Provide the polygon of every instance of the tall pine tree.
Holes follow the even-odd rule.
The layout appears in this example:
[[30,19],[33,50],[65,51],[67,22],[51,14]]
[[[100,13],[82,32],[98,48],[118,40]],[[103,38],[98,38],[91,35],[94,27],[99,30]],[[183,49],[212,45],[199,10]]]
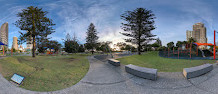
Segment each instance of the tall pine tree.
[[47,18],[46,16],[48,12],[42,10],[42,8],[41,8],[30,6],[31,7],[27,7],[27,9],[24,9],[16,15],[20,18],[15,23],[16,26],[20,28],[20,29],[24,31],[25,32],[18,32],[21,34],[19,38],[21,43],[27,41],[27,40],[31,40],[33,45],[32,52],[32,57],[35,57],[36,43],[38,39],[38,41],[46,39],[48,35],[49,35],[54,32],[55,32],[53,28],[51,27],[56,24],[54,24],[52,23],[52,19]]
[[65,43],[64,41],[65,45],[65,51],[69,53],[77,53],[79,49],[79,45],[75,34],[74,35],[71,39],[71,37],[69,33],[67,33]]
[[127,22],[125,23],[120,23],[122,24],[122,28],[124,31],[124,32],[120,34],[122,34],[131,38],[126,39],[125,38],[126,42],[130,42],[137,45],[138,47],[138,53],[140,56],[141,52],[142,44],[147,43],[152,40],[156,40],[152,37],[156,36],[151,33],[151,31],[155,29],[154,24],[155,15],[153,14],[151,10],[148,10],[144,8],[138,8],[132,11],[127,11],[123,14],[121,15],[121,19],[125,20]]
[[95,27],[93,23],[91,23],[88,28],[86,34],[87,34],[86,39],[86,45],[89,50],[90,48],[93,55],[94,52],[94,48],[96,47],[98,38],[99,38],[97,35],[97,29],[96,31]]

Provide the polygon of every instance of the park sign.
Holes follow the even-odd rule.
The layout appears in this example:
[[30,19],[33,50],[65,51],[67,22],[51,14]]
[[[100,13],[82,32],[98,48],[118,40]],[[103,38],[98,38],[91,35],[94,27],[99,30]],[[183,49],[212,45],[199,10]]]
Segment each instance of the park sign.
[[24,77],[15,73],[11,78],[11,80],[19,85],[21,84],[24,79]]

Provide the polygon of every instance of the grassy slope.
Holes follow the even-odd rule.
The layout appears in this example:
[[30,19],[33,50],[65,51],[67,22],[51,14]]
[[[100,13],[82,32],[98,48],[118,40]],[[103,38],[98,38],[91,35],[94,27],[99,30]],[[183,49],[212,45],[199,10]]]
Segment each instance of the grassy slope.
[[119,61],[120,59],[121,64],[131,64],[143,67],[154,68],[159,70],[157,71],[164,72],[181,72],[183,69],[184,68],[192,67],[206,63],[215,63],[215,61],[213,60],[193,60],[177,59],[173,59],[165,58],[158,56],[158,52],[150,52],[146,53],[140,56],[141,55],[136,55],[125,57],[118,59]]
[[22,85],[20,86],[22,87],[29,90],[38,91],[52,91],[62,89],[71,86],[75,84],[83,78],[87,72],[89,68],[89,64],[87,59],[87,55],[73,55],[69,56],[38,56],[35,58],[30,57],[26,56],[20,56],[4,58],[4,59],[0,61],[1,68],[1,72],[4,77],[9,80],[13,73],[17,73],[21,75],[26,77]]

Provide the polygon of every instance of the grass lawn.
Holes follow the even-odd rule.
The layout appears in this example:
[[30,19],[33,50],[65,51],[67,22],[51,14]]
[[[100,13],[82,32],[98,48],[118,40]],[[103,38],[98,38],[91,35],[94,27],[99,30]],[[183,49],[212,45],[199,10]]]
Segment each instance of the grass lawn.
[[131,64],[143,67],[152,68],[158,69],[159,72],[182,72],[183,68],[193,67],[196,66],[206,63],[215,63],[215,60],[194,60],[178,59],[173,59],[160,57],[158,54],[158,52],[149,52],[145,53],[141,55],[136,55],[125,57],[118,59],[119,61],[120,59],[121,64],[126,64],[124,65]]
[[81,54],[72,54],[74,55],[62,56],[38,56],[35,58],[33,58],[29,56],[18,56],[8,57],[0,60],[0,71],[3,76],[8,80],[10,80],[11,76],[15,73],[17,73],[25,77],[25,79],[20,87],[30,90],[37,91],[50,91],[59,90],[73,85],[80,81],[85,75],[89,69],[89,65],[87,57],[89,55]]

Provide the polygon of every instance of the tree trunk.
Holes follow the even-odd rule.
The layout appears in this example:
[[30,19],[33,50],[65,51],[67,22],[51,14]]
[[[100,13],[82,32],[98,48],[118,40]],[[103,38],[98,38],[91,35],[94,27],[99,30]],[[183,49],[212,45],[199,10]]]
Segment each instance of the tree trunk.
[[141,55],[141,46],[139,42],[138,47],[138,55]]
[[33,38],[33,44],[32,53],[32,57],[35,57],[35,35]]
[[140,22],[138,23],[140,23],[138,27],[139,27],[138,32],[138,55],[141,55],[141,19]]
[[93,55],[94,52],[92,47],[92,51],[91,51]]
[[[33,24],[32,29],[31,37],[33,37],[33,43],[32,41],[33,45],[32,52],[32,57],[35,57],[35,24],[34,17],[34,13],[32,13],[32,26]],[[29,32],[31,32],[30,30]],[[30,38],[30,40],[31,40],[31,39]]]
[[138,55],[141,55],[141,34],[140,29],[139,27],[139,31],[138,44]]

